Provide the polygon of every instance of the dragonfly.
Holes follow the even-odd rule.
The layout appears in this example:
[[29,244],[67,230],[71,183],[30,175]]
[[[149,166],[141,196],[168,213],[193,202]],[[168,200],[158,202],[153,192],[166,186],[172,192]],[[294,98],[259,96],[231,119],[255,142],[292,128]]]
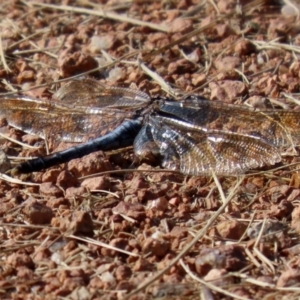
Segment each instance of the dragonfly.
[[300,111],[294,110],[268,109],[260,110],[243,105],[226,104],[222,102],[208,100],[198,95],[187,96],[179,100],[159,97],[153,98],[141,91],[128,88],[106,86],[91,78],[73,79],[64,85],[48,100],[36,99],[22,95],[0,98],[0,117],[5,118],[10,125],[23,131],[43,138],[52,137],[56,140],[77,143],[74,147],[42,157],[36,158],[19,164],[14,170],[18,173],[28,173],[48,168],[86,155],[99,150],[106,151],[115,150],[133,145],[134,153],[139,156],[151,155],[160,159],[162,167],[173,170],[177,170],[186,175],[209,175],[213,172],[217,175],[236,175],[243,174],[252,169],[273,165],[281,161],[283,149],[297,145],[300,141]]

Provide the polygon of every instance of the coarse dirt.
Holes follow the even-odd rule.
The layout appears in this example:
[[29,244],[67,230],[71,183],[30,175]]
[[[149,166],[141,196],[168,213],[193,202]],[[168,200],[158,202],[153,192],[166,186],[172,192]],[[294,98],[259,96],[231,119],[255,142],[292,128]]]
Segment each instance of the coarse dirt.
[[[44,171],[14,178],[22,183],[0,179],[0,299],[265,299],[298,299],[300,295],[300,250],[299,241],[300,219],[300,181],[299,156],[286,156],[280,165],[251,172],[243,177],[220,177],[221,191],[213,177],[189,177],[166,170],[160,171],[160,166],[138,162],[131,148],[111,153],[98,152]],[[262,107],[269,104],[276,108],[293,109],[299,104],[300,88],[300,25],[299,16],[300,4],[294,1],[176,0],[97,1],[79,0],[9,1],[1,0],[0,8],[0,93],[18,92],[27,96],[48,99],[61,84],[59,80],[75,76],[90,76],[108,85],[137,88],[153,96],[198,94],[212,100]],[[2,130],[10,137],[27,144],[41,147],[29,149],[7,140],[0,141],[2,148],[14,165],[22,158],[46,154],[45,143],[40,139],[4,125]],[[51,152],[67,148],[70,144],[52,145],[50,136],[48,142]]]

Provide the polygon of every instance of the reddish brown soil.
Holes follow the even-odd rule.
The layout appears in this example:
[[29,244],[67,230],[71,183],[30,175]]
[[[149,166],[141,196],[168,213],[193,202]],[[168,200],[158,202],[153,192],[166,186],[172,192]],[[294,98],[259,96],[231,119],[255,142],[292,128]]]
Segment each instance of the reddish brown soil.
[[[177,173],[151,171],[159,167],[136,162],[131,148],[117,153],[96,153],[60,166],[18,178],[30,185],[0,181],[0,250],[1,256],[0,277],[0,299],[7,299],[183,299],[298,299],[300,274],[299,263],[300,196],[299,157],[286,157],[278,170],[273,168],[247,175],[238,185],[230,202],[223,212],[215,214],[222,204],[219,192],[213,179],[205,177],[186,177]],[[106,84],[135,87],[153,96],[166,95],[156,78],[151,78],[147,68],[157,74],[179,94],[198,93],[212,100],[243,104],[246,100],[253,105],[265,105],[267,97],[273,106],[293,109],[299,101],[300,62],[299,13],[295,2],[293,8],[285,6],[283,2],[265,1],[230,0],[202,1],[193,0],[155,1],[62,1],[49,0],[41,1],[4,1],[0,2],[0,55],[0,92],[18,91],[29,96],[48,99],[59,86],[58,80],[86,73]],[[3,141],[2,147],[8,156],[35,156],[46,152],[45,148],[31,151],[9,141]],[[32,145],[42,141],[12,128],[8,128],[9,136]],[[208,223],[197,243],[175,265],[173,260]],[[223,177],[219,179],[226,197],[240,178]],[[100,172],[133,168],[141,171],[105,174]],[[60,144],[59,150],[71,145]],[[94,173],[92,178],[80,178]],[[51,150],[56,150],[49,140]],[[146,285],[156,275],[156,280]]]

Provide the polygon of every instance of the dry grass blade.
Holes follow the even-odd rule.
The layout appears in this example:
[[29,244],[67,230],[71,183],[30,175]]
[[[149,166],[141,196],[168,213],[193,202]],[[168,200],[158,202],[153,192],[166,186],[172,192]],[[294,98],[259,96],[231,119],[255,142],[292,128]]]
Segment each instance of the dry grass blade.
[[279,291],[284,291],[289,292],[287,291],[294,292],[298,293],[298,297],[297,298],[293,298],[298,300],[299,298],[298,299],[300,292],[300,288],[298,287],[286,287],[278,288],[277,286],[276,290]]
[[18,90],[14,87],[13,86],[12,84],[5,79],[2,79],[1,82],[7,89],[8,90],[12,91],[9,93],[16,93],[17,91]]
[[3,43],[2,36],[0,33],[0,55],[3,66],[7,73],[8,72],[9,73],[13,71],[9,68],[9,67],[6,61],[4,52],[3,47]]
[[214,171],[212,171],[212,176],[214,180],[215,183],[220,195],[221,200],[223,204],[226,203],[226,198],[223,190],[219,180]]
[[[40,50],[40,47],[34,42],[31,39],[32,36],[25,36],[22,32],[21,28],[18,27],[17,24],[15,24],[9,20],[7,20],[7,21],[23,39],[23,41],[29,41],[29,42],[31,45],[33,47],[39,50]],[[44,51],[42,52],[53,58],[57,59],[57,55],[56,55],[52,53],[47,51]],[[40,33],[34,33],[33,36],[34,36]]]
[[49,48],[45,48],[35,49],[19,51],[15,52],[14,55],[18,56],[20,55],[29,54],[40,53],[38,52],[43,53],[44,53],[48,51],[49,53],[49,50],[57,50],[61,47],[53,47]]
[[244,82],[248,85],[250,85],[250,83],[245,74],[241,71],[237,69],[234,69],[235,71],[236,72],[243,78]]
[[36,183],[29,182],[25,182],[21,180],[11,177],[5,174],[0,173],[0,179],[5,180],[3,181],[9,182],[15,184],[17,184],[29,186],[40,186],[40,184]]
[[294,45],[290,45],[277,42],[273,41],[268,42],[262,41],[252,41],[252,43],[259,49],[257,50],[270,49],[282,49],[293,52],[300,53],[300,47]]
[[192,278],[198,282],[205,286],[211,290],[222,294],[226,296],[231,297],[234,299],[245,300],[251,300],[248,298],[242,297],[236,294],[226,291],[226,290],[219,287],[202,279],[195,275],[183,261],[181,258],[180,261],[179,261],[181,265],[191,278]]
[[95,190],[90,190],[91,193],[103,193],[114,196],[114,197],[119,198],[120,198],[117,194],[106,190],[97,189]]
[[144,63],[139,62],[139,65],[144,72],[156,82],[161,86],[162,90],[163,90],[174,97],[176,97],[176,93],[164,80],[164,79],[155,72],[154,72],[147,67]]
[[[47,30],[40,30],[28,36],[24,36],[19,40],[10,45],[8,49],[13,49],[20,44],[26,41],[36,37],[44,34],[50,31],[48,30],[50,29],[45,29]],[[18,33],[19,29],[16,26],[9,21],[8,22]],[[19,51],[15,52],[17,53],[17,54],[21,52]],[[36,49],[37,52],[40,49]]]
[[87,238],[80,237],[73,235],[69,235],[68,238],[71,238],[93,244],[99,246],[109,249],[114,250],[121,253],[126,254],[130,256],[136,257],[140,257],[140,255],[115,247],[112,246],[96,240],[86,237]]
[[185,11],[182,15],[182,18],[185,18],[192,17],[201,11],[204,6],[205,8],[206,2],[206,0],[202,0],[201,3],[200,3],[195,6],[190,10],[186,12]]
[[249,221],[248,225],[246,229],[242,235],[237,243],[237,244],[241,243],[246,236],[247,236],[247,232],[249,228],[250,228],[253,223],[255,216],[256,213],[255,210],[250,220]]
[[[218,217],[225,209],[232,198],[236,192],[237,189],[240,185],[244,179],[244,177],[241,177],[237,182],[236,184],[229,195],[228,195],[226,199],[222,200],[223,202],[222,206],[217,210],[207,222],[205,226],[200,230],[199,231],[190,243],[186,245],[182,251],[172,260],[170,264],[151,278],[148,280],[142,283],[139,287],[128,294],[124,299],[128,299],[133,295],[146,288],[151,284],[157,280],[164,274],[191,250],[194,245],[206,234],[207,230],[211,227]],[[223,191],[221,191],[221,197],[225,197]],[[220,185],[217,185],[218,188],[220,188]]]
[[161,24],[157,25],[152,23],[142,21],[118,14],[109,12],[89,9],[80,8],[66,5],[54,5],[36,2],[30,2],[29,6],[39,6],[39,7],[55,9],[59,10],[68,11],[74,13],[85,14],[97,16],[110,19],[117,21],[123,22],[127,22],[135,25],[148,27],[155,30],[164,32],[168,32],[168,28],[165,26]]
[[230,273],[230,274],[236,277],[243,279],[245,282],[250,283],[256,286],[261,287],[272,289],[279,291],[284,291],[289,292],[287,291],[292,291],[300,293],[300,288],[298,287],[276,287],[276,285],[271,283],[269,283],[255,279],[245,274],[238,273],[234,272]]
[[281,93],[281,95],[285,97],[287,99],[293,103],[294,103],[299,106],[300,106],[300,100],[294,97],[293,96],[286,93]]
[[265,225],[267,221],[267,219],[265,218],[262,224],[259,234],[253,247],[253,250],[256,255],[265,265],[269,267],[270,271],[274,274],[275,274],[275,270],[274,266],[270,260],[261,253],[261,251],[259,251],[258,246],[264,233]]
[[116,174],[135,173],[143,173],[147,172],[152,173],[159,173],[164,172],[181,175],[183,176],[180,172],[175,170],[159,169],[146,170],[130,169],[121,169],[123,170],[118,170],[106,171],[98,173],[92,174],[93,175],[88,175],[78,178],[80,181],[88,178],[92,178],[98,176],[109,175]]
[[262,287],[266,287],[274,289],[276,286],[277,285],[265,282],[252,278],[247,275],[240,273],[229,273],[234,276],[242,279],[246,282]]
[[[31,229],[47,229],[55,231],[59,230],[57,228],[53,228],[53,227],[39,225],[27,224],[11,223],[4,223],[0,222],[0,226],[5,227],[5,226],[12,227],[26,228]],[[39,244],[40,246],[40,243]]]
[[267,219],[265,218],[262,224],[259,234],[256,239],[254,246],[254,248],[257,248],[259,244],[264,233],[265,226],[267,221]]
[[245,253],[248,255],[249,259],[253,264],[255,266],[258,268],[261,268],[262,267],[261,264],[254,256],[248,248],[245,248]]
[[275,268],[272,262],[272,261],[269,260],[266,256],[261,253],[258,248],[254,247],[253,250],[258,258],[268,267],[269,271],[270,272],[274,274],[276,273]]
[[115,60],[109,55],[107,51],[103,50],[101,50],[101,53],[108,63],[114,63]]
[[39,149],[39,147],[29,145],[25,143],[23,143],[6,135],[1,133],[0,132],[0,137],[1,137],[12,142],[21,146],[24,148],[31,149],[36,150],[34,149]]
[[220,15],[220,11],[218,7],[214,1],[215,0],[209,0],[209,1],[213,7],[216,11],[218,15]]

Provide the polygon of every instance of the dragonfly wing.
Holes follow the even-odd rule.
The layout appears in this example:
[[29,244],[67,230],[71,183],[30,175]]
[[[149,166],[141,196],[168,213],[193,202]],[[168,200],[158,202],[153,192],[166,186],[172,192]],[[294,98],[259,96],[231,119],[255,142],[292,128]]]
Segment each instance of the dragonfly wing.
[[62,102],[76,107],[99,108],[107,107],[124,109],[127,108],[131,109],[136,108],[143,107],[151,101],[149,95],[140,91],[132,89],[117,87],[112,87],[106,86],[93,79],[83,78],[84,79],[71,80],[63,86],[54,94],[54,98]]
[[225,104],[221,102],[207,100],[197,97],[190,99],[186,99],[179,102],[166,102],[161,104],[160,109],[162,112],[170,114],[181,120],[200,126],[208,130],[218,130],[249,135],[261,138],[278,147],[285,147],[300,142],[300,111],[270,110],[265,110],[261,111],[253,108],[240,105]]
[[160,154],[160,150],[158,146],[154,140],[151,129],[151,127],[149,124],[145,124],[141,129],[135,139],[133,145],[134,149],[134,153],[139,157],[142,158],[146,158],[151,160],[156,158],[161,155]]
[[271,110],[263,112],[265,115],[274,120],[280,125],[282,130],[286,135],[286,139],[290,139],[288,144],[296,145],[300,145],[300,111],[294,110],[280,110],[270,111]]
[[205,131],[198,127],[188,123],[165,117],[155,116],[157,117],[150,117],[149,122],[154,140],[158,146],[163,157],[164,157],[163,166],[166,167],[179,170],[183,173],[191,175],[210,175],[212,170],[218,175],[236,175],[244,173],[250,169],[258,168],[264,165],[271,165],[281,160],[280,154],[275,146],[262,139],[251,136],[215,130]]
[[66,105],[61,105],[51,101],[34,99],[23,97],[16,97],[12,98],[4,98],[0,99],[0,116],[6,119],[9,124],[25,132],[37,135],[43,138],[48,137],[54,137],[55,139],[70,142],[83,142],[108,133],[120,125],[126,119],[132,118],[133,113],[129,111],[125,111],[117,109],[104,109],[95,113],[87,113],[80,110],[73,109]]

